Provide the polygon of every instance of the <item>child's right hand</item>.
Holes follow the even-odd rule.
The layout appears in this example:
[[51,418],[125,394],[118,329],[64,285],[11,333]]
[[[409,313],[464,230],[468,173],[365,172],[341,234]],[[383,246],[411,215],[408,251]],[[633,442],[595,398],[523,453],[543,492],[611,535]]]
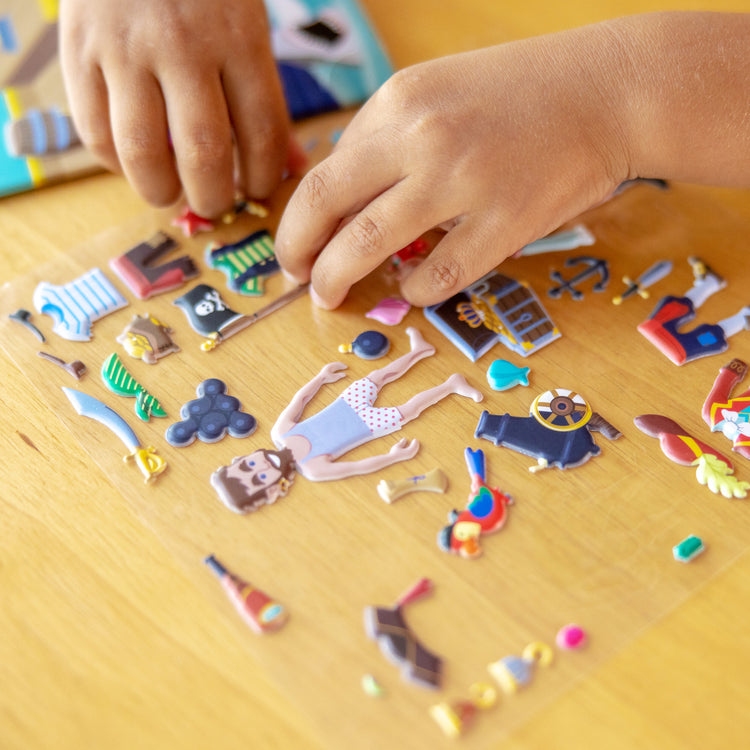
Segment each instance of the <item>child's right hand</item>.
[[636,176],[738,186],[750,186],[750,128],[748,124],[748,81],[750,77],[750,14],[676,12],[645,14],[434,60],[398,72],[363,106],[339,140],[333,154],[307,173],[289,203],[276,234],[275,251],[284,270],[300,283],[311,281],[312,299],[327,309],[340,305],[352,286],[393,254],[435,226],[447,231],[423,263],[402,281],[401,292],[411,304],[428,305],[447,299],[520,249],[608,197],[622,181]]
[[401,294],[414,305],[428,305],[444,300],[498,265],[503,259],[608,196],[628,174],[628,157],[614,127],[618,114],[607,105],[609,100],[588,67],[605,66],[606,60],[592,59],[586,45],[603,31],[591,28],[559,36],[543,37],[447,57],[416,65],[394,75],[358,112],[337,143],[334,153],[307,173],[287,206],[276,236],[276,252],[283,269],[300,283],[310,281],[314,301],[327,309],[339,306],[353,285],[393,254],[435,226],[448,230],[429,256],[401,282]]
[[230,207],[235,193],[234,148],[237,155],[239,189],[252,198],[266,198],[278,184],[288,161],[300,163],[301,153],[290,137],[290,123],[270,44],[269,27],[263,0],[60,0],[61,59],[72,114],[83,142],[108,169],[122,172],[146,200],[157,205],[171,205],[183,190],[192,209],[200,215],[215,216]]

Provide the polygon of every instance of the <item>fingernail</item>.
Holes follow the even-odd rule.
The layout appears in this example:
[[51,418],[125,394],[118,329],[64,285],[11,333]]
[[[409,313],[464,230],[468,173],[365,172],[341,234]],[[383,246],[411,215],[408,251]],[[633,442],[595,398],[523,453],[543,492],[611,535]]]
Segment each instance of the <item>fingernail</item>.
[[313,302],[316,306],[324,309],[328,309],[328,307],[312,286],[310,288],[310,296]]
[[299,281],[289,272],[285,269],[281,267],[281,271],[284,278],[289,282],[295,284],[299,284]]

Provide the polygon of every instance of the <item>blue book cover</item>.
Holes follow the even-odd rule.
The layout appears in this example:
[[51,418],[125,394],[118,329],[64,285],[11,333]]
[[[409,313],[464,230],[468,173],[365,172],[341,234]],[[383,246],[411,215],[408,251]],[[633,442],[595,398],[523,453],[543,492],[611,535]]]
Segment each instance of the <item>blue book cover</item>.
[[[2,0],[0,7],[0,196],[29,190],[39,186],[99,170],[98,164],[80,143],[67,110],[63,81],[58,59],[57,30],[58,0]],[[291,117],[296,120],[360,103],[369,97],[391,74],[392,68],[381,44],[357,0],[266,0],[271,27],[271,41]]]

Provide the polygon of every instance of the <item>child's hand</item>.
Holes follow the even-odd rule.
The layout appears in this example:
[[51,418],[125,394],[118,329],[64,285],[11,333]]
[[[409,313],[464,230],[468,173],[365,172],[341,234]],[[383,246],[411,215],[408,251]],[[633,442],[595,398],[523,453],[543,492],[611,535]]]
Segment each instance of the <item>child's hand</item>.
[[306,176],[291,200],[277,233],[275,248],[283,268],[300,282],[312,280],[311,295],[321,305],[332,309],[341,303],[352,285],[390,256],[435,226],[447,231],[428,258],[402,282],[402,293],[412,304],[427,305],[448,298],[529,242],[538,239],[610,195],[623,180],[638,176],[737,187],[750,186],[750,133],[747,104],[750,73],[750,13],[666,12],[642,14],[416,65],[392,77],[359,112],[341,138],[334,153]]
[[275,246],[281,264],[299,283],[311,279],[315,302],[330,309],[340,305],[353,284],[427,230],[440,226],[448,231],[425,261],[402,282],[402,294],[415,305],[432,304],[451,296],[529,242],[538,239],[607,196],[630,174],[615,113],[610,110],[606,92],[598,88],[608,61],[583,54],[587,35],[601,32],[588,30],[515,43],[450,57],[415,66],[394,75],[357,114],[340,139],[333,154],[308,173],[290,201],[278,231]]
[[280,180],[291,150],[293,159],[300,155],[290,140],[290,128],[284,98],[270,46],[268,23],[263,0],[60,0],[61,59],[72,113],[82,140],[109,169],[122,172],[146,200],[157,205],[171,204],[183,190],[192,209],[200,215],[215,216],[230,206],[235,192],[233,142],[237,152],[239,188],[252,198],[266,197]]

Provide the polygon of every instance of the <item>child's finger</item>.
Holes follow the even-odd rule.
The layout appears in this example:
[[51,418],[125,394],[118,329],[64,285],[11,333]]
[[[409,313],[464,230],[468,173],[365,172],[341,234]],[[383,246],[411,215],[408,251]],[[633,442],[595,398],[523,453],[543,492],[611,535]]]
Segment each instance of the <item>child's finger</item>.
[[179,175],[188,203],[193,211],[203,216],[214,217],[227,210],[233,199],[233,146],[229,118],[218,70],[203,72],[188,68],[170,72],[162,77],[168,114],[170,132]]
[[470,217],[463,221],[459,221],[438,243],[427,257],[402,281],[401,292],[405,299],[418,307],[436,304],[454,295],[494,268],[518,247],[510,248],[505,235],[497,221],[480,223],[476,217]]
[[291,127],[282,88],[271,53],[269,48],[266,55],[261,55],[252,60],[230,60],[222,73],[223,85],[236,143],[240,173],[240,182],[246,194],[254,198],[266,198],[280,182],[287,163]]
[[379,195],[393,186],[401,179],[399,160],[386,150],[364,143],[335,153],[314,168],[305,176],[287,204],[276,235],[275,248],[280,263],[286,272],[301,282],[308,281],[314,259],[338,230],[343,220],[356,214]]
[[73,53],[69,54],[65,44],[62,53],[70,58],[63,67],[69,107],[80,139],[103,166],[114,172],[120,172],[120,167],[111,130],[107,87],[99,67],[81,63]]
[[425,197],[428,193],[414,189],[416,180],[406,178],[378,196],[342,226],[318,256],[312,270],[311,280],[316,302],[322,306],[331,309],[341,304],[354,283],[363,278],[394,253],[446,218]]
[[150,72],[139,68],[130,67],[129,69],[118,68],[107,79],[109,91],[118,93],[110,96],[109,104],[113,138],[119,161],[123,171],[130,182],[147,202],[157,205],[169,205],[177,199],[180,193],[180,184],[168,140],[167,118],[163,96],[159,84]]

